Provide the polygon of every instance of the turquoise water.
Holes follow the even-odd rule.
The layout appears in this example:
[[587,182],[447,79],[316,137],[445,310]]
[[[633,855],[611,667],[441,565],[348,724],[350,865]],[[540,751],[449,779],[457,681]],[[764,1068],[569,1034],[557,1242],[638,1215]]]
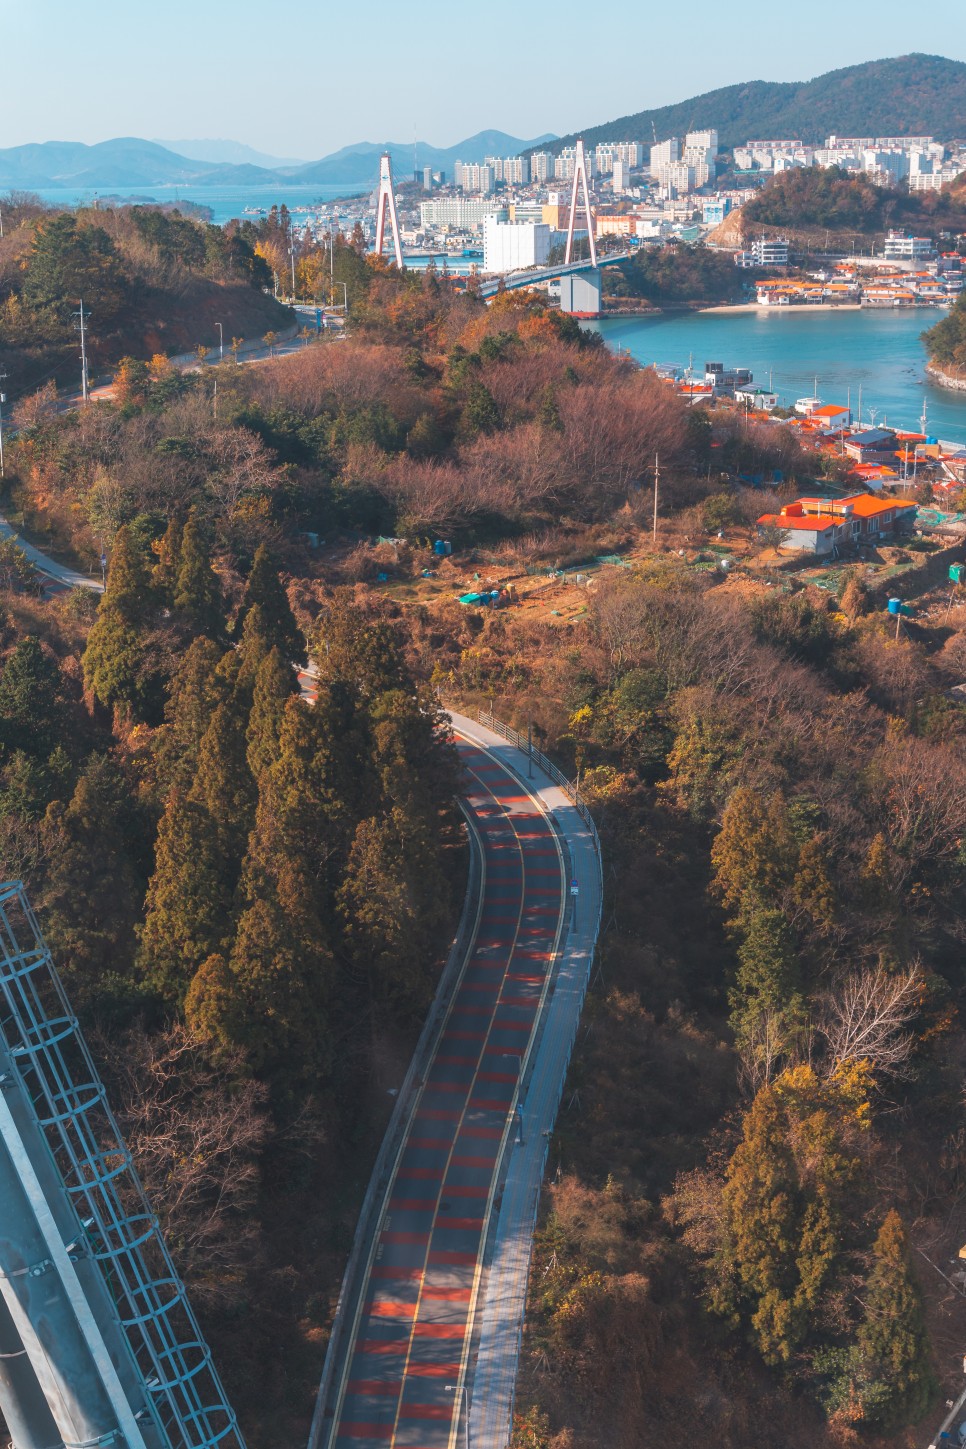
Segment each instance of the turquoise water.
[[[273,204],[285,204],[291,209],[308,206],[320,201],[327,202],[335,197],[365,194],[373,189],[372,179],[363,179],[356,183],[348,183],[235,188],[227,187],[160,186],[147,188],[116,189],[116,194],[124,200],[153,201],[159,203],[194,202],[212,209],[214,223],[220,225],[234,218],[243,218],[247,207],[270,209]],[[66,207],[91,205],[97,195],[95,191],[64,188],[39,190],[40,197],[49,203]],[[103,198],[107,193],[103,189],[100,194]]]
[[813,392],[816,378],[818,395],[827,403],[846,405],[850,389],[854,416],[862,386],[862,422],[881,424],[916,429],[926,403],[928,434],[966,445],[966,393],[950,392],[926,381],[924,370],[926,354],[919,335],[947,313],[940,309],[915,308],[908,311],[881,310],[794,312],[673,313],[654,317],[611,319],[585,325],[602,333],[610,349],[622,348],[642,362],[687,367],[691,353],[697,370],[708,360],[753,369],[756,386],[769,387],[769,377],[784,407]]

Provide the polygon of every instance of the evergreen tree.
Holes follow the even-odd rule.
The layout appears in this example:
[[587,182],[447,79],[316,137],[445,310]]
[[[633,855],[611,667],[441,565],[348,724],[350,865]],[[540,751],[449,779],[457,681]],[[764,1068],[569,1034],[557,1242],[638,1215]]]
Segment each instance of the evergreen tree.
[[57,744],[66,742],[66,717],[62,677],[56,662],[45,652],[36,636],[29,635],[19,641],[7,659],[0,677],[0,742],[6,752],[20,750],[37,758],[46,759]]
[[256,604],[246,613],[237,652],[238,668],[236,688],[250,706],[253,696],[255,681],[260,667],[272,650],[271,633],[267,625],[260,605]]
[[276,647],[281,651],[283,658],[295,665],[304,665],[307,659],[305,639],[297,624],[279,573],[277,564],[264,543],[257,548],[247,583],[240,616],[236,623],[236,629],[243,624],[249,611],[257,605],[261,611],[261,633],[269,649]]
[[198,748],[198,764],[189,798],[204,808],[211,822],[211,835],[218,857],[220,875],[232,893],[237,882],[249,834],[254,823],[256,788],[248,763],[246,734],[247,714],[242,698],[236,693],[217,706]]
[[892,1209],[884,1220],[873,1249],[874,1264],[861,1298],[865,1312],[858,1336],[858,1347],[866,1366],[878,1388],[871,1417],[885,1430],[894,1430],[922,1417],[939,1388],[931,1365],[920,1291],[913,1272],[905,1227],[899,1214]]
[[154,869],[146,899],[138,962],[147,981],[168,1000],[179,1006],[198,968],[211,955],[223,949],[231,934],[232,881],[226,878],[213,822],[204,805],[173,788],[159,826]]
[[329,1039],[328,1014],[335,974],[327,896],[319,861],[324,862],[324,816],[311,796],[298,790],[308,752],[298,750],[299,734],[291,728],[302,707],[293,699],[288,707],[279,760],[264,774],[257,814],[242,872],[241,895],[243,904],[229,965],[244,1005],[244,1023],[238,1044],[244,1047],[256,1069],[272,1074],[276,1082],[314,1084],[327,1059]]
[[721,828],[713,844],[711,857],[715,872],[714,887],[727,908],[739,909],[747,892],[768,906],[781,904],[784,892],[793,881],[798,859],[798,847],[793,834],[784,800],[778,791],[767,798],[746,786],[733,790],[723,814]]
[[286,661],[279,648],[275,647],[260,665],[255,678],[252,709],[249,717],[246,735],[248,764],[253,780],[259,781],[263,772],[275,763],[280,753],[280,736],[287,702],[297,690],[297,682],[292,668]]
[[77,1005],[96,1001],[102,1012],[112,998],[130,999],[133,987],[127,976],[135,948],[135,930],[144,896],[147,862],[143,859],[144,823],[123,773],[109,756],[93,755],[83,769],[68,805],[56,801],[48,808],[42,829],[48,864],[43,899],[46,936]]
[[183,526],[181,520],[175,515],[170,520],[163,536],[159,543],[155,545],[157,559],[152,572],[152,582],[158,599],[168,608],[173,608],[179,572]]
[[194,634],[204,635],[212,639],[220,638],[224,631],[224,616],[219,579],[210,562],[210,541],[193,511],[183,529],[173,604],[176,612]]
[[83,656],[84,679],[97,699],[106,706],[127,705],[140,718],[144,718],[159,704],[159,682],[150,671],[144,636],[150,624],[153,598],[149,575],[144,556],[134,541],[129,528],[125,526],[116,533],[106,589]]
[[737,951],[739,965],[734,986],[729,994],[730,1018],[738,1049],[757,1075],[767,1078],[775,1064],[790,1048],[805,1019],[805,1004],[801,991],[800,973],[793,934],[782,911],[748,900],[735,927],[741,938]]
[[499,412],[492,394],[486,386],[478,380],[473,380],[469,385],[461,411],[459,423],[459,431],[462,438],[469,440],[481,434],[491,433],[497,430],[500,424]]
[[339,899],[346,939],[358,973],[367,979],[369,1003],[379,1012],[397,1020],[400,1012],[423,1011],[432,995],[433,940],[447,898],[435,873],[426,871],[426,861],[431,858],[425,843],[414,839],[399,811],[361,821],[356,830]]
[[370,620],[343,594],[338,594],[320,621],[313,651],[322,680],[335,680],[354,689],[363,699],[370,699],[386,691],[402,689],[414,692],[415,686],[403,658],[398,632],[387,622]]
[[239,1045],[245,1034],[244,1005],[238,984],[223,955],[213,954],[202,963],[193,977],[184,1001],[185,1020],[189,1029],[213,1048],[216,1055],[227,1052]]
[[717,1311],[746,1316],[754,1341],[768,1364],[788,1362],[803,1344],[825,1295],[832,1290],[846,1244],[846,1203],[852,1210],[857,1163],[849,1138],[867,1117],[866,1076],[822,1082],[810,1066],[800,1066],[787,1070],[758,1093],[743,1123],[743,1138],[729,1162],[723,1200],[727,1230],[717,1270],[718,1286],[711,1297]]
[[224,656],[216,643],[200,635],[192,641],[172,679],[165,711],[165,723],[156,736],[159,780],[165,792],[174,784],[186,792],[194,781],[200,743],[211,722],[215,708],[229,696],[231,686],[218,667]]

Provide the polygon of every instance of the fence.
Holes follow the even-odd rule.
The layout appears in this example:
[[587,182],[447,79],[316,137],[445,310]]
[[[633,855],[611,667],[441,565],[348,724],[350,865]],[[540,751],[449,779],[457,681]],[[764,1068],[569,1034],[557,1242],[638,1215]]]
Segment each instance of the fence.
[[476,715],[480,724],[498,734],[536,763],[555,783],[567,793],[591,834],[595,850],[599,860],[601,853],[599,837],[595,823],[588,808],[579,795],[579,783],[570,781],[540,750],[534,748],[531,737],[522,734],[487,711],[479,710]]

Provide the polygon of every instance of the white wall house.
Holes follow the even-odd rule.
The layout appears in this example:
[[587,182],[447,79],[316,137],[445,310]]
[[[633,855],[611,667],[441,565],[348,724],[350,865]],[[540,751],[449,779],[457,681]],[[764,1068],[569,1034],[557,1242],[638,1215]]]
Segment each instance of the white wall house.
[[483,221],[484,269],[485,273],[502,273],[542,265],[548,261],[551,242],[551,227],[543,222],[509,222],[488,215]]

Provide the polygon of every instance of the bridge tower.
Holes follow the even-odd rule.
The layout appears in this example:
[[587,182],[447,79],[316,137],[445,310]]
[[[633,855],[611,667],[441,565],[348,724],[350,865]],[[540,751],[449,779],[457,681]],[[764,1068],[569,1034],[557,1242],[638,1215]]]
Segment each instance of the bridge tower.
[[0,1410],[18,1449],[74,1449],[113,1445],[124,1449],[244,1449],[235,1418],[135,1170],[21,884],[0,884]]
[[380,157],[380,170],[375,247],[377,255],[383,255],[387,212],[392,225],[393,239],[396,265],[399,270],[404,270],[404,266],[395,196],[390,153],[386,152]]
[[578,188],[582,189],[583,205],[588,231],[590,260],[593,267],[597,267],[597,259],[594,230],[594,222],[590,204],[585,149],[583,139],[577,139],[576,149],[564,264],[569,265],[573,260],[573,241],[578,201]]

